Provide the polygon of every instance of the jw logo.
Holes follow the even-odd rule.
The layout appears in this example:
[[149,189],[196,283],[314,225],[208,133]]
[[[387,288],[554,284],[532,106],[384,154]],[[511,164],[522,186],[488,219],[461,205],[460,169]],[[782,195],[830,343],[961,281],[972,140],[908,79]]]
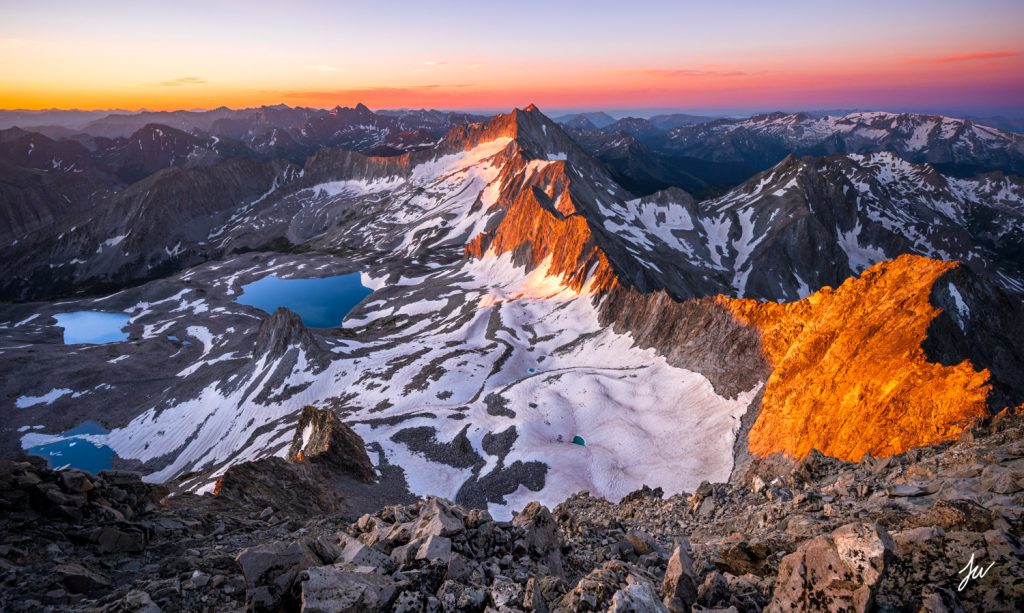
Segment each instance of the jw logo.
[[966,574],[963,578],[958,587],[958,591],[962,591],[968,585],[969,581],[983,578],[995,564],[995,562],[990,563],[987,567],[983,568],[979,566],[975,566],[975,560],[973,552],[968,562],[963,569],[960,570],[958,574]]

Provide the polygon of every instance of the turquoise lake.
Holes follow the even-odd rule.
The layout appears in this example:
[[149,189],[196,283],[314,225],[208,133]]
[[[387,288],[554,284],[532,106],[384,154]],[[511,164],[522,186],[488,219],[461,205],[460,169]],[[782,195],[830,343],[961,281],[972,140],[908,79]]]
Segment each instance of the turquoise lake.
[[128,339],[128,333],[123,331],[130,317],[126,314],[95,311],[78,311],[74,312],[60,313],[54,315],[58,326],[64,329],[64,344],[103,344],[124,341]]
[[307,326],[317,328],[328,328],[340,326],[344,318],[351,309],[373,291],[361,284],[359,272],[323,278],[283,279],[271,275],[241,286],[243,291],[238,299],[239,303],[256,307],[271,314],[279,307],[285,307],[299,315]]
[[31,454],[44,458],[53,469],[68,466],[94,473],[111,468],[111,460],[115,453],[110,447],[96,444],[80,437],[80,435],[97,434],[105,434],[109,432],[95,421],[87,421],[78,427],[61,434],[66,439],[56,442],[32,447],[25,450]]

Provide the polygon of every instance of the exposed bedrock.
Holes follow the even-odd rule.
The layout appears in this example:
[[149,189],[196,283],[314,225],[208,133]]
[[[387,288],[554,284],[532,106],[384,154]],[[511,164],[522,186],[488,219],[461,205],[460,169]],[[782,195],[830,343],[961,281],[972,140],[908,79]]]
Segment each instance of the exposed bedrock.
[[615,275],[604,253],[595,242],[588,223],[576,207],[566,174],[564,162],[553,162],[530,179],[537,183],[516,192],[510,202],[502,220],[497,227],[474,238],[466,248],[468,255],[481,258],[490,248],[498,253],[513,252],[523,256],[522,247],[529,256],[528,265],[536,266],[550,258],[549,274],[559,277],[570,287],[579,290],[591,279],[594,287],[601,290],[614,284]]
[[276,360],[296,349],[306,354],[306,359],[316,364],[322,369],[329,360],[329,356],[321,346],[296,313],[284,307],[279,307],[270,317],[262,321],[256,336],[253,358],[257,359],[264,358],[268,361]]
[[296,514],[345,512],[357,514],[386,504],[406,501],[410,499],[402,483],[388,475],[379,480],[360,437],[341,421],[331,409],[319,410],[313,407],[305,407],[299,417],[298,426],[286,459],[274,456],[232,465],[216,483],[215,492],[218,497],[260,508],[271,507],[276,510]]
[[757,330],[740,322],[725,306],[711,298],[677,301],[664,292],[644,293],[628,288],[616,287],[600,298],[599,309],[602,326],[613,326],[616,332],[631,335],[639,347],[655,349],[674,366],[701,373],[709,379],[720,395],[731,397],[748,390],[767,378],[770,371],[769,363],[762,353],[760,337]]
[[374,482],[376,476],[362,439],[338,418],[332,410],[319,410],[308,405],[301,412],[295,437],[288,451],[288,460],[295,463],[307,463],[313,465],[336,469],[366,483]]

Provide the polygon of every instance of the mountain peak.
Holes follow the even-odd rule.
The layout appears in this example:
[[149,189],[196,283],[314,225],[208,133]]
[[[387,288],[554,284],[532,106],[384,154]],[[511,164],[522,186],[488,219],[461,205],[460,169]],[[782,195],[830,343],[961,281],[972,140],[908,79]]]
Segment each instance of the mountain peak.
[[482,143],[504,138],[516,142],[520,149],[531,159],[566,159],[570,155],[582,157],[586,156],[572,138],[562,130],[560,126],[545,115],[533,104],[524,109],[517,108],[508,113],[495,115],[485,122],[456,126],[446,136],[444,141],[449,149],[470,149]]

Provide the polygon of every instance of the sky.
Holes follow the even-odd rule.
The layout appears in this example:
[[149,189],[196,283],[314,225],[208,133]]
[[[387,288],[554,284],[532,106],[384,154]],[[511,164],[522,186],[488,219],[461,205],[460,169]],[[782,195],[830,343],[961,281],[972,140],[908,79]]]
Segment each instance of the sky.
[[493,111],[535,103],[544,110],[656,109],[722,113],[773,110],[865,109],[1024,115],[1024,0],[755,1],[725,0],[706,2],[628,0],[482,2],[426,0],[416,2],[296,0],[112,1],[0,0],[0,108],[154,109],[237,108],[279,103],[330,108],[363,102],[372,108],[436,108]]

